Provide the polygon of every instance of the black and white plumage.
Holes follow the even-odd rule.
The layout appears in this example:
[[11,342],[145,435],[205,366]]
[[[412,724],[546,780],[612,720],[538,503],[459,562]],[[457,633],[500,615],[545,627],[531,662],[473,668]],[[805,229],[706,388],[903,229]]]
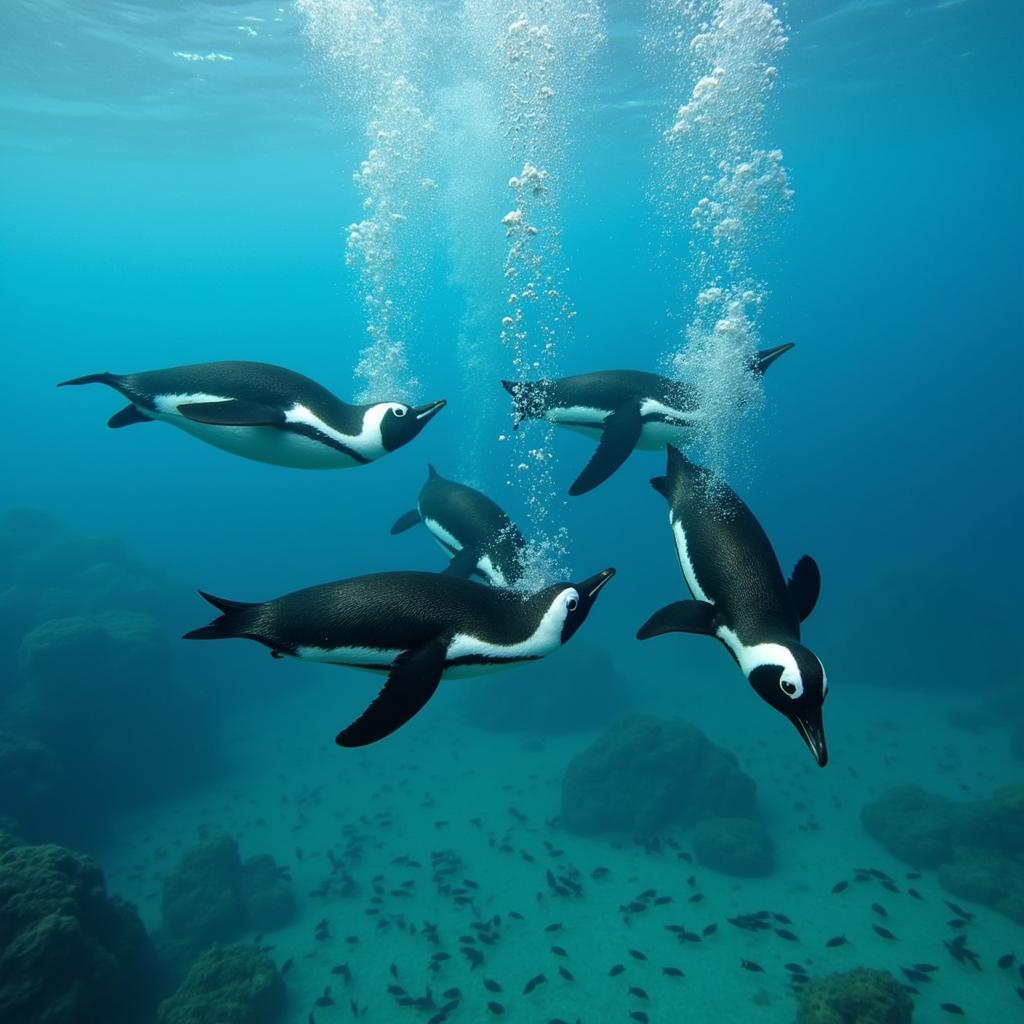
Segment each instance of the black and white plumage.
[[800,642],[800,625],[812,612],[820,593],[820,573],[814,560],[805,555],[798,562],[787,584],[767,534],[743,501],[723,482],[669,446],[667,474],[651,483],[666,499],[680,568],[694,600],[672,603],[654,614],[636,635],[642,640],[669,632],[689,632],[715,637],[726,647],[760,697],[792,721],[820,766],[826,765],[828,757],[821,708],[827,693],[827,680],[821,661]]
[[399,518],[390,530],[392,534],[402,533],[421,522],[451,559],[446,572],[461,577],[478,575],[495,587],[515,586],[525,574],[523,561],[526,544],[521,532],[500,507],[483,493],[471,487],[442,477],[431,464],[428,468],[428,478],[421,489],[416,507]]
[[[698,394],[691,385],[655,374],[631,370],[611,370],[592,372],[558,379],[525,382],[501,381],[514,400],[517,429],[523,419],[541,419],[597,438],[598,448],[568,491],[574,497],[594,489],[614,473],[635,449],[658,450],[668,444],[687,445],[703,416]],[[751,366],[752,373],[763,374],[772,363],[795,345],[788,343],[758,353]]]
[[108,427],[117,428],[154,420],[166,422],[214,446],[249,459],[293,468],[316,469],[348,468],[369,463],[410,442],[446,403],[442,400],[415,408],[396,401],[352,406],[312,380],[291,370],[265,363],[242,361],[224,361],[189,365],[125,375],[98,373],[62,382],[61,386],[102,383],[114,388],[131,403],[108,420]]
[[608,568],[580,583],[558,583],[527,597],[452,576],[417,572],[394,572],[369,575],[316,586],[261,603],[243,603],[201,594],[223,614],[209,625],[185,634],[186,639],[248,638],[269,647],[273,655],[388,673],[384,687],[362,716],[336,736],[339,746],[363,746],[384,738],[411,719],[427,703],[444,676],[477,674],[543,658],[567,642],[584,622],[601,589],[615,573]]

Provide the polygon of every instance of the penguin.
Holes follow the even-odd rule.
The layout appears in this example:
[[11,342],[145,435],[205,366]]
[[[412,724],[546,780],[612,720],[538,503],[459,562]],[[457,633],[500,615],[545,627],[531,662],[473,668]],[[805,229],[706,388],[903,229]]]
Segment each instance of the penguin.
[[[597,487],[618,470],[634,449],[659,450],[668,443],[687,444],[702,415],[697,394],[691,385],[651,373],[628,370],[599,371],[552,380],[500,382],[513,398],[515,418],[514,430],[526,419],[540,419],[598,438],[598,448],[568,491],[571,496],[581,495]],[[759,376],[782,355],[794,347],[794,342],[757,352],[750,369]]]
[[652,479],[652,486],[666,498],[679,564],[693,600],[676,602],[655,613],[636,633],[640,641],[672,631],[714,636],[725,646],[759,696],[793,723],[820,767],[826,765],[828,757],[821,707],[828,693],[825,670],[816,655],[800,643],[800,625],[814,609],[820,592],[820,572],[814,560],[806,555],[799,559],[787,583],[766,533],[745,503],[722,481],[707,470],[690,462],[678,449],[668,445],[667,476]]
[[519,582],[524,574],[523,560],[526,543],[520,531],[499,506],[484,494],[473,488],[442,477],[433,466],[428,465],[428,478],[420,492],[417,507],[402,515],[391,528],[391,535],[397,535],[422,522],[451,559],[445,573],[461,577],[480,576],[493,586],[507,588]]
[[337,734],[336,741],[341,747],[359,747],[377,742],[400,728],[426,705],[444,676],[473,675],[541,659],[569,641],[586,619],[600,591],[616,573],[611,567],[579,583],[557,583],[527,597],[452,576],[420,572],[392,572],[368,575],[315,586],[261,604],[230,601],[200,591],[201,596],[222,613],[212,623],[183,635],[188,640],[252,639],[268,647],[273,655],[387,673],[387,679],[377,697],[357,720]]
[[305,376],[271,364],[243,361],[220,361],[124,375],[97,373],[65,381],[58,386],[103,383],[115,389],[131,403],[108,420],[108,427],[118,428],[154,420],[167,422],[212,445],[245,458],[286,467],[309,469],[349,468],[370,463],[411,441],[446,403],[444,399],[415,408],[397,401],[351,406]]

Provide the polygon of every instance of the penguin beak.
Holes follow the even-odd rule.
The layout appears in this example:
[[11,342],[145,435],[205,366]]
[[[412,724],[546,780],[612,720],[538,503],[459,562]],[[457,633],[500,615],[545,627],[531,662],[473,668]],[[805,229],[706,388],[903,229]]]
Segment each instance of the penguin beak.
[[411,410],[417,421],[424,425],[428,421],[448,403],[443,399],[432,403],[417,407],[413,407]]
[[615,574],[616,570],[613,568],[608,568],[580,583],[576,585],[576,588],[584,599],[592,603],[600,591]]
[[811,712],[801,715],[795,714],[791,716],[791,720],[804,740],[819,766],[824,767],[828,761],[828,753],[822,718],[821,710],[818,708]]

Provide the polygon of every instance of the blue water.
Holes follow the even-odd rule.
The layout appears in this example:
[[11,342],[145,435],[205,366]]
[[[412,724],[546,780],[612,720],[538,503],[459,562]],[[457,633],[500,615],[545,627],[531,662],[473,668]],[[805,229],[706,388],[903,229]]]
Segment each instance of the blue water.
[[[785,568],[810,551],[823,568],[823,595],[805,635],[829,670],[833,764],[817,775],[796,735],[755,698],[723,653],[699,638],[631,639],[649,613],[683,593],[662,503],[645,482],[663,469],[662,455],[640,452],[593,494],[564,498],[592,443],[565,432],[532,434],[554,468],[521,478],[501,377],[517,375],[499,335],[505,302],[507,179],[522,168],[500,100],[470,109],[457,91],[480,76],[501,93],[502,78],[466,55],[475,43],[456,3],[410,4],[416,85],[433,128],[415,173],[434,182],[428,203],[411,205],[389,276],[409,367],[390,400],[448,399],[448,406],[415,442],[370,467],[336,473],[303,473],[236,459],[161,425],[105,429],[120,400],[102,387],[57,391],[58,380],[98,371],[128,372],[209,360],[248,359],[285,364],[350,399],[363,385],[353,373],[368,338],[357,265],[345,264],[347,226],[365,216],[353,174],[367,155],[365,98],[306,34],[309,12],[276,2],[129,3],[8,0],[0,13],[0,297],[4,365],[3,505],[41,508],[74,534],[113,536],[180,587],[254,600],[358,573],[444,566],[423,530],[391,538],[386,527],[414,502],[428,464],[472,480],[533,530],[568,539],[554,563],[577,580],[611,564],[619,570],[578,638],[610,653],[637,709],[690,720],[745,759],[768,744],[758,786],[779,847],[798,851],[804,836],[784,811],[801,795],[820,804],[831,843],[746,901],[800,899],[850,870],[843,849],[872,850],[855,812],[885,787],[905,780],[963,799],[1022,779],[1001,721],[979,737],[950,727],[962,707],[988,709],[1017,684],[1021,650],[1020,298],[1021,5],[999,0],[790,0],[781,13],[788,39],[758,132],[785,156],[792,208],[770,212],[747,258],[765,296],[755,325],[760,346],[797,342],[764,379],[764,409],[743,424],[733,481],[766,528]],[[187,847],[205,814],[227,832],[231,802],[274,805],[254,751],[295,769],[294,787],[323,789],[307,817],[385,805],[401,817],[406,841],[427,861],[436,837],[414,804],[380,797],[374,780],[402,789],[402,765],[446,790],[445,815],[455,821],[510,797],[500,789],[512,772],[537,823],[555,815],[563,767],[593,736],[558,737],[536,755],[460,723],[457,702],[446,696],[348,775],[331,736],[369,700],[374,684],[345,671],[275,664],[243,644],[172,653],[209,704],[219,769],[95,827],[30,837],[84,847],[109,871],[109,888],[139,903],[147,928],[159,926],[159,869],[144,887],[125,880],[144,832]],[[551,137],[530,143],[550,157],[559,202],[542,213],[559,234],[558,283],[576,314],[554,322],[559,375],[619,366],[656,370],[682,346],[698,283],[688,278],[692,239],[684,213],[662,214],[664,132],[693,83],[653,42],[664,28],[645,3],[610,0],[565,9],[604,17],[604,39],[584,61],[559,55],[556,70],[576,90]],[[1020,940],[1019,923],[978,908],[985,976],[943,960],[944,996],[980,1020],[1008,1019],[1022,1005],[992,959]],[[792,1020],[794,1002],[781,991],[701,1003],[732,1020]],[[627,1020],[596,984],[543,1018]],[[367,1018],[388,1021],[387,948],[365,958]],[[234,816],[243,851],[290,859],[289,825],[246,839],[247,810]],[[303,1020],[326,979],[290,974],[286,1020]],[[898,965],[945,954],[871,951],[838,967]],[[208,621],[199,598],[165,614],[169,636]],[[485,311],[470,333],[481,371],[467,376],[458,331],[472,308]],[[956,748],[962,775],[937,777],[933,752]],[[828,934],[851,929],[808,901],[804,910]],[[880,721],[892,729],[898,755],[863,739]],[[913,924],[923,943],[945,914],[935,886],[935,915]],[[737,954],[705,969],[706,978],[734,978]],[[302,942],[322,911],[302,895]],[[652,1020],[676,1019],[670,994],[648,1008]],[[468,5],[510,23],[516,4]],[[536,1010],[508,1001],[508,1019],[537,1021]],[[302,958],[301,940],[283,938],[276,953]],[[515,876],[526,912],[536,880]],[[460,774],[470,761],[483,760],[472,784]],[[943,1018],[932,998],[917,1018]],[[512,673],[485,685],[515,687]]]

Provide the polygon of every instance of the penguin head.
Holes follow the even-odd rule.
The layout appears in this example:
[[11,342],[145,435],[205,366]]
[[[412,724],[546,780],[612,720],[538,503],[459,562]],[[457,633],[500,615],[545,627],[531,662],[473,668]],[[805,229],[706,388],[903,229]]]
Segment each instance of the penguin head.
[[795,642],[787,641],[785,645],[777,644],[766,645],[777,655],[752,667],[748,673],[748,680],[759,696],[791,721],[807,745],[819,766],[824,767],[829,760],[822,716],[822,706],[827,694],[827,678],[821,662],[810,650]]
[[370,415],[378,420],[382,447],[389,452],[393,451],[407,443],[417,436],[429,420],[447,404],[444,399],[421,406],[411,406],[396,402],[380,403],[370,408]]
[[549,603],[549,613],[554,613],[560,618],[561,624],[560,642],[564,645],[575,633],[586,619],[604,585],[615,575],[615,568],[608,568],[579,583],[558,584],[548,589]]

